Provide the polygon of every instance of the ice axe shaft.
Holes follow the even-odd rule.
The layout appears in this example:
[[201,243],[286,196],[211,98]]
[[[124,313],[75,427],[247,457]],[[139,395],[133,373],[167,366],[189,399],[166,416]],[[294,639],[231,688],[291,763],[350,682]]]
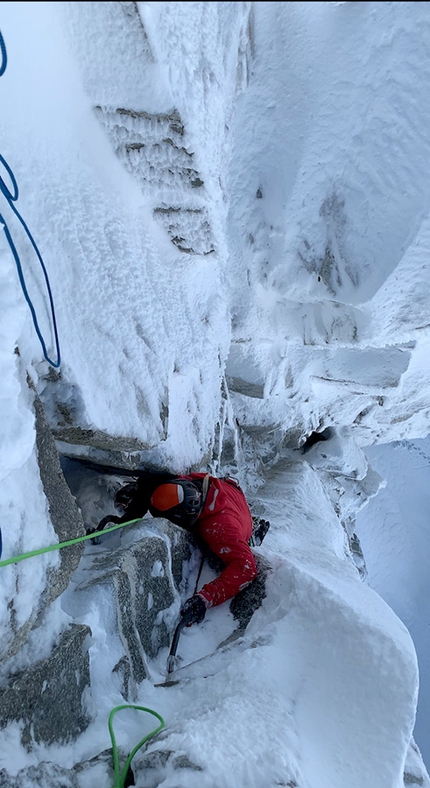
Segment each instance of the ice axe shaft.
[[[167,662],[167,673],[169,674],[174,671],[176,664],[176,654],[179,640],[182,629],[187,623],[187,619],[182,616],[181,617],[175,629],[172,640],[170,651]],[[203,552],[200,563],[199,571],[197,577],[194,590],[195,595],[203,567],[205,559],[205,553]]]
[[172,673],[175,667],[175,661],[177,649],[181,632],[183,628],[186,624],[186,620],[182,617],[181,617],[175,629],[173,636],[170,650],[167,662],[167,672],[168,674]]

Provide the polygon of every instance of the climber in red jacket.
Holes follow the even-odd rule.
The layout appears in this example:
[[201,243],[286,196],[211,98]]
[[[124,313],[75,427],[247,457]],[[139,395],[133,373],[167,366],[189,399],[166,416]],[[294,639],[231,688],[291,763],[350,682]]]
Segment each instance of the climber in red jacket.
[[107,521],[125,522],[142,516],[149,510],[154,517],[163,517],[186,529],[207,544],[225,566],[220,576],[206,584],[182,605],[181,614],[187,625],[200,622],[204,619],[207,608],[221,604],[233,597],[257,577],[256,562],[248,543],[252,533],[253,524],[251,514],[243,492],[236,481],[227,477],[219,478],[202,473],[191,473],[187,475],[170,478],[156,477],[146,477],[126,486],[116,494],[116,503],[125,511],[121,518],[113,517],[105,518],[99,526],[104,526]]

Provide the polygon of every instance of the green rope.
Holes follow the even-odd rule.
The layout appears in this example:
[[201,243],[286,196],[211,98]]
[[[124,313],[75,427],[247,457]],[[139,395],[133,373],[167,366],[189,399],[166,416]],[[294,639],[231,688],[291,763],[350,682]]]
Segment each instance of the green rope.
[[[165,725],[163,718],[156,712],[148,708],[135,705],[124,704],[115,707],[111,712],[109,716],[108,725],[112,743],[113,756],[115,776],[115,786],[112,788],[124,788],[125,781],[133,758],[136,753],[148,739],[152,737],[160,731]],[[113,728],[113,718],[117,711],[127,708],[130,708],[146,712],[154,716],[160,721],[160,725],[142,739],[133,749],[127,758],[122,771],[120,771],[118,752],[116,741]]]
[[[112,788],[124,788],[131,762],[135,754],[143,745],[146,741],[160,731],[165,725],[163,718],[156,712],[148,708],[135,705],[124,704],[114,708],[109,715],[108,724],[112,745],[115,776],[115,786]],[[160,725],[155,729],[144,737],[133,749],[127,758],[122,773],[120,770],[118,752],[113,726],[113,718],[116,712],[126,708],[130,708],[146,712],[153,715],[160,721]],[[122,523],[116,524],[108,528],[50,546],[27,552],[23,554],[0,561],[0,567],[16,563],[26,559],[65,547],[74,545],[87,540],[99,535],[104,535],[123,527],[137,522],[143,518],[139,518]]]
[[[109,716],[108,723],[112,746],[115,776],[115,786],[112,788],[124,788],[131,762],[134,756],[147,740],[159,732],[165,725],[163,718],[156,712],[148,708],[135,705],[124,704],[119,706],[114,707]],[[120,770],[118,752],[113,726],[113,718],[117,711],[127,708],[130,708],[146,712],[153,715],[160,721],[160,725],[155,729],[144,737],[133,749],[127,758],[124,766],[122,772]],[[29,558],[66,547],[71,546],[95,537],[99,535],[105,535],[125,526],[138,522],[142,517],[122,523],[116,524],[108,528],[50,546],[31,551],[0,561],[0,567],[14,564]]]
[[61,549],[61,548],[74,545],[87,540],[92,539],[96,536],[100,535],[104,535],[123,527],[137,522],[143,518],[138,518],[133,520],[117,524],[108,528],[88,534],[84,536],[75,538],[70,540],[46,547],[24,553],[20,555],[11,557],[0,561],[0,567],[20,562],[28,558]]

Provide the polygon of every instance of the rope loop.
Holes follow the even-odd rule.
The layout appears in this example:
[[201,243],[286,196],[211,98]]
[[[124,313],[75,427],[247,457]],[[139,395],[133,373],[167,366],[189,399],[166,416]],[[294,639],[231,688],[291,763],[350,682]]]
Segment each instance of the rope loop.
[[[57,359],[53,360],[49,356],[45,341],[38,323],[37,314],[27,289],[21,262],[9,228],[2,214],[0,212],[0,222],[4,231],[15,262],[21,287],[32,316],[33,324],[41,345],[45,360],[53,367],[58,369],[61,363],[61,359],[57,326],[55,311],[52,293],[48,275],[44,262],[32,235],[27,225],[14,204],[18,200],[19,192],[17,181],[11,168],[4,157],[0,153],[0,163],[5,169],[12,183],[13,192],[7,187],[4,180],[0,175],[0,190],[23,228],[40,264],[45,282],[50,308],[53,332],[56,350]],[[7,64],[7,54],[4,39],[0,30],[0,52],[1,56],[0,77],[4,74]]]
[[6,199],[9,203],[13,202],[17,200],[19,195],[19,191],[16,179],[10,167],[2,155],[0,153],[0,162],[6,170],[10,178],[14,191],[13,195],[7,187],[2,177],[0,175],[0,189]]
[[3,37],[1,31],[0,32],[0,48],[1,58],[0,73],[0,77],[2,76],[6,69],[7,65],[7,53]]
[[[110,713],[108,721],[108,726],[111,738],[115,776],[115,786],[112,788],[124,788],[125,783],[133,757],[148,739],[156,735],[165,725],[163,718],[156,712],[148,708],[136,705],[125,704],[114,707]],[[152,715],[158,719],[160,723],[157,727],[138,742],[127,758],[122,771],[120,769],[118,751],[113,726],[113,719],[116,713],[123,709],[134,709],[148,713]]]

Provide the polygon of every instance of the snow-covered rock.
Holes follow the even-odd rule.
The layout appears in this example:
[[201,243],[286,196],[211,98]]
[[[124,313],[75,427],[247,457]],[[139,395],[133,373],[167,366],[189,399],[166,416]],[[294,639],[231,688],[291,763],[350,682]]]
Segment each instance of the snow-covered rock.
[[[50,554],[2,568],[3,693],[12,675],[22,681],[41,675],[66,631],[90,632],[82,658],[82,720],[73,746],[22,743],[21,733],[30,725],[12,714],[0,744],[0,779],[7,788],[63,783],[75,788],[112,783],[106,720],[112,707],[133,696],[142,706],[154,705],[166,720],[165,730],[136,759],[136,786],[192,787],[391,788],[430,782],[413,738],[418,688],[416,655],[406,628],[370,586],[354,520],[385,482],[366,460],[366,449],[374,444],[423,437],[430,431],[428,286],[430,188],[426,164],[430,155],[428,9],[426,3],[31,3],[2,4],[0,66],[2,191],[0,350],[2,438],[0,448],[3,555],[9,557],[79,534],[110,512],[119,478],[71,472],[72,457],[133,469],[139,464],[181,471],[194,468],[237,475],[257,516],[267,516],[272,526],[259,553],[265,581],[258,611],[241,619],[229,605],[210,611],[203,625],[183,634],[175,683],[165,687],[166,650],[179,606],[197,576],[197,553],[164,532],[148,536],[149,523],[107,538],[105,555],[88,545]],[[44,272],[20,217],[27,222],[43,255],[55,307],[61,351],[60,370],[52,370],[39,342],[41,333],[53,358],[55,335]],[[118,727],[123,757],[141,737],[141,721],[132,715]],[[158,600],[156,589],[170,574],[176,578]],[[8,166],[19,184],[19,199],[14,199]],[[139,595],[148,615],[135,612]],[[22,284],[34,310],[26,309]]]

